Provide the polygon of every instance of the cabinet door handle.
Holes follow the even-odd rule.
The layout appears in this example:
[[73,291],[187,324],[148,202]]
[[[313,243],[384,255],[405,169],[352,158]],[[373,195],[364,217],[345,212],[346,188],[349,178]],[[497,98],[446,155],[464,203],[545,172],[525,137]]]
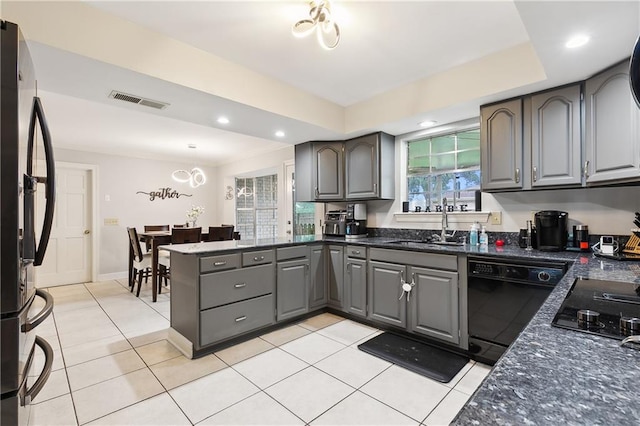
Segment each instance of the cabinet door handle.
[[242,316],[237,318],[236,317],[235,322],[239,322],[243,321],[247,319],[247,316]]
[[257,256],[252,259],[255,261],[261,261],[265,259],[264,256]]
[[238,283],[234,285],[234,288],[238,288],[237,289],[246,287],[246,283]]
[[377,194],[377,185],[375,182],[373,185],[373,192]]
[[221,261],[219,262],[214,262],[214,266],[222,266],[226,265],[227,262],[225,261]]
[[584,165],[583,176],[584,174],[585,179],[589,177],[589,168],[588,170],[589,165],[589,161],[587,160]]
[[518,183],[520,182],[520,170],[521,169],[517,168],[515,170],[515,182]]
[[536,182],[537,180],[537,166],[533,166],[533,181]]
[[352,254],[356,255],[360,255],[362,253],[358,250],[352,250]]
[[351,274],[351,265],[352,265],[351,263],[347,263],[346,268],[348,274]]
[[318,198],[319,196],[319,191],[318,187],[315,187],[315,197]]

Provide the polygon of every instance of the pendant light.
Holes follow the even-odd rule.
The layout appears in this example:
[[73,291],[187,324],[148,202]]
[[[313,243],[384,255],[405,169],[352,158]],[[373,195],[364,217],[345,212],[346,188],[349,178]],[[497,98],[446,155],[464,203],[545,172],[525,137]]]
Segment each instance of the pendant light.
[[[175,170],[172,174],[172,178],[176,181],[182,183],[189,183],[190,187],[195,188],[206,183],[206,176],[201,168],[195,166],[189,171],[183,169]],[[195,150],[197,146],[193,144],[189,144],[188,147]],[[194,156],[195,159],[195,153]]]

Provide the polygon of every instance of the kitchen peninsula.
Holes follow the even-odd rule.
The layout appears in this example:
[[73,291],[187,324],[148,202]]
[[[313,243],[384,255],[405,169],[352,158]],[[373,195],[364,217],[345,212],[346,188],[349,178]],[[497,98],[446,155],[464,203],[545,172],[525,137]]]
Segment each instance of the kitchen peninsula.
[[[640,409],[636,403],[640,398],[640,368],[640,350],[630,345],[620,347],[619,341],[552,327],[551,321],[576,278],[607,279],[624,282],[637,286],[640,281],[640,269],[635,262],[621,262],[597,258],[592,255],[567,252],[528,252],[515,246],[490,247],[484,252],[465,246],[426,247],[422,244],[397,246],[390,238],[370,238],[348,243],[349,247],[358,246],[365,252],[375,249],[390,249],[432,254],[457,255],[460,266],[468,254],[518,258],[545,259],[570,262],[569,270],[529,324],[494,367],[489,375],[460,412],[453,424],[640,424]],[[308,237],[300,240],[275,239],[260,241],[232,241],[204,243],[165,247],[172,252],[172,341],[183,349],[200,338],[224,340],[230,336],[227,329],[216,324],[237,324],[241,334],[253,328],[268,327],[278,322],[278,315],[296,314],[292,304],[286,310],[276,304],[276,266],[278,262],[287,264],[286,271],[303,278],[311,247],[346,245],[344,240]],[[199,292],[198,286],[203,275],[208,275],[212,268],[228,268],[214,273],[221,279],[239,273],[233,280],[220,279],[215,286],[221,287],[220,300],[212,301]],[[257,319],[245,318],[234,311],[234,307],[251,302]],[[246,292],[254,289],[235,298],[228,296],[230,290]],[[218,312],[210,318],[206,310]],[[183,330],[185,326],[191,327],[190,335]],[[253,278],[259,286],[250,287]],[[461,278],[462,288],[467,282]]]

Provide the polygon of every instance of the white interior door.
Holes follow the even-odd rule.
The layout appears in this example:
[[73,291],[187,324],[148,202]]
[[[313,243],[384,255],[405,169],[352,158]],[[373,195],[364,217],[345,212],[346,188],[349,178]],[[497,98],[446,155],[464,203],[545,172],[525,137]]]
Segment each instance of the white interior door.
[[[42,265],[36,269],[36,279],[37,287],[45,287],[92,281],[92,234],[91,171],[81,168],[60,166],[56,165],[56,199],[54,219],[48,246]],[[44,191],[38,188],[36,206],[36,232],[39,236],[45,206]]]

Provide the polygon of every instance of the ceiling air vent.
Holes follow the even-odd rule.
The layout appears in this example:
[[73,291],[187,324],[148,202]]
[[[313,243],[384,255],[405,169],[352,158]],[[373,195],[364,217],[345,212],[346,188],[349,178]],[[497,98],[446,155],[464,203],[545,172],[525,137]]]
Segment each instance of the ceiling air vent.
[[134,95],[121,92],[115,90],[110,93],[109,97],[115,99],[127,102],[141,105],[158,109],[163,109],[170,105],[168,103],[162,102],[141,97]]

